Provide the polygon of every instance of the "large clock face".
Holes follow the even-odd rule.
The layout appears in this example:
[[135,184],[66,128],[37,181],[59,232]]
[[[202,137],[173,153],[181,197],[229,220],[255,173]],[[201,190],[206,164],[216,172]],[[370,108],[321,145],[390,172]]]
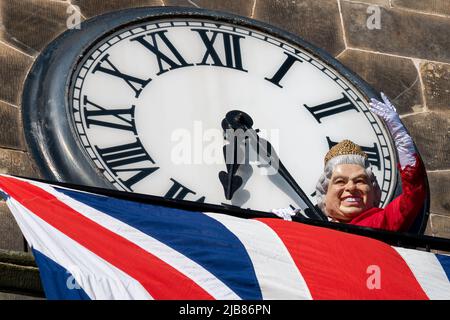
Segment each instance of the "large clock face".
[[366,149],[383,189],[383,202],[391,195],[394,184],[392,149],[382,126],[368,111],[365,99],[344,77],[318,58],[300,48],[269,35],[247,28],[203,20],[175,18],[130,26],[100,40],[81,60],[73,75],[70,93],[70,112],[74,127],[84,150],[109,182],[119,189],[209,203],[224,203],[264,210],[290,205],[299,206],[301,201],[279,175],[255,164],[242,168],[245,182],[234,194],[231,201],[227,201],[218,175],[225,167],[221,122],[228,112],[236,109],[244,112],[251,117],[261,136],[272,144],[281,160],[306,193],[311,195],[323,167],[323,157],[329,147],[343,139],[351,139]]
[[[57,91],[65,109],[47,117],[46,121],[52,122],[52,133],[65,138],[52,140],[42,158],[49,158],[45,153],[65,153],[46,161],[46,168],[58,179],[69,178],[72,182],[112,186],[118,189],[167,197],[216,204],[228,204],[258,210],[268,210],[287,206],[302,207],[304,203],[281,176],[254,162],[240,166],[237,173],[242,179],[242,184],[230,200],[226,199],[223,185],[219,179],[219,172],[227,170],[223,153],[224,140],[222,122],[229,111],[236,110],[249,115],[260,137],[270,142],[283,164],[314,204],[314,188],[323,169],[324,154],[336,143],[344,139],[349,139],[362,146],[368,155],[382,190],[382,206],[389,202],[396,191],[396,159],[392,143],[380,120],[369,112],[367,100],[373,93],[364,83],[332,58],[295,37],[252,20],[196,11],[187,15],[185,11],[173,9],[170,14],[162,9],[144,17],[143,11],[101,18],[85,26],[84,33],[69,45],[63,37],[54,46],[64,46],[73,53],[65,55],[58,67],[65,71],[61,84],[53,84],[53,94]],[[28,80],[31,91],[33,80]],[[53,71],[46,71],[44,78]]]

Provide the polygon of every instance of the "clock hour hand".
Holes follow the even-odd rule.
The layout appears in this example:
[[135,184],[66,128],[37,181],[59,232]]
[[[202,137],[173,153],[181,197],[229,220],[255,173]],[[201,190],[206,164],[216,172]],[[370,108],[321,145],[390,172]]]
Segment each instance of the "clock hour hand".
[[222,120],[222,127],[224,131],[224,138],[227,143],[223,148],[223,150],[226,166],[227,171],[219,171],[219,179],[224,187],[225,197],[227,200],[231,200],[235,192],[242,186],[243,182],[242,178],[236,174],[239,167],[242,162],[242,154],[241,149],[242,143],[240,143],[240,139],[239,135],[240,134],[236,135],[228,118],[227,117]]
[[[226,163],[227,171],[219,171],[219,178],[224,188],[225,193],[225,197],[228,201],[232,199],[233,195],[242,184],[243,182],[242,178],[236,174],[237,170],[239,166],[237,163]],[[225,160],[227,160],[227,156],[230,152],[230,148],[234,148],[231,150],[232,154],[235,154],[235,147],[232,147],[230,142],[230,144],[224,146],[223,149]]]
[[230,128],[236,130],[241,129],[250,140],[250,144],[254,149],[256,146],[256,151],[259,158],[263,157],[265,165],[272,166],[289,185],[308,207],[304,212],[315,219],[322,220],[327,220],[323,213],[312,204],[308,197],[300,187],[281,161],[270,143],[266,140],[260,137],[257,133],[257,131],[252,128],[253,121],[249,115],[241,111],[234,110],[227,113],[226,118]]

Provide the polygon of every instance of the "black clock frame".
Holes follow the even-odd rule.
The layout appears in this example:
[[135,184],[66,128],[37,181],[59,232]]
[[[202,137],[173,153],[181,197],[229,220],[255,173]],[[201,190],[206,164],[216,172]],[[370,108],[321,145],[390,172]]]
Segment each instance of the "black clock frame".
[[[70,75],[84,54],[99,40],[121,29],[134,24],[170,18],[204,19],[213,22],[215,21],[253,29],[278,38],[302,48],[332,67],[348,80],[366,99],[379,98],[377,93],[362,79],[323,50],[309,43],[297,36],[262,22],[228,13],[194,8],[172,7],[144,7],[118,11],[98,16],[82,22],[81,29],[67,30],[48,45],[37,58],[30,71],[24,86],[22,101],[22,114],[26,140],[30,151],[43,177],[49,180],[111,189],[113,187],[93,164],[91,160],[83,150],[69,119],[68,108],[68,94],[71,84]],[[427,182],[427,197],[420,214],[410,231],[422,234],[425,230],[429,214],[429,190]],[[398,176],[394,195],[402,193],[400,179]]]

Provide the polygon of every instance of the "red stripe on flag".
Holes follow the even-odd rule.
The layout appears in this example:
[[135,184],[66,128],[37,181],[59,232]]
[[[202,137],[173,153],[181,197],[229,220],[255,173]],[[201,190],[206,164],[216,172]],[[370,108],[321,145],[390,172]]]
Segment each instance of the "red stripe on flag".
[[105,228],[75,211],[52,195],[29,183],[20,180],[0,176],[0,186],[3,190],[29,210],[55,228],[97,255],[135,279],[156,299],[214,299],[211,295],[193,281],[160,259],[128,240]]
[[[285,244],[303,277],[314,299],[325,299],[329,300],[342,299],[429,299],[425,293],[407,264],[395,249],[381,241],[324,228],[312,226],[275,219],[258,219],[272,228]],[[376,288],[379,283],[380,288]]]

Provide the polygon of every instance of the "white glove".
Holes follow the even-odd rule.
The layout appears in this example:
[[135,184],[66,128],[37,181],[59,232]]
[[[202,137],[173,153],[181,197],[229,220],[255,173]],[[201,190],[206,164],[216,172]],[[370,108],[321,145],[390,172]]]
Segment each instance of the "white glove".
[[397,150],[400,164],[403,170],[407,165],[414,166],[415,164],[415,160],[414,153],[416,153],[412,139],[407,132],[401,121],[396,109],[389,100],[384,93],[380,93],[384,103],[372,98],[370,104],[370,110],[384,120],[394,140]]
[[295,211],[289,207],[287,208],[285,208],[273,209],[272,212],[273,213],[281,218],[288,221],[292,221],[292,215],[293,217],[296,213],[296,211]]

